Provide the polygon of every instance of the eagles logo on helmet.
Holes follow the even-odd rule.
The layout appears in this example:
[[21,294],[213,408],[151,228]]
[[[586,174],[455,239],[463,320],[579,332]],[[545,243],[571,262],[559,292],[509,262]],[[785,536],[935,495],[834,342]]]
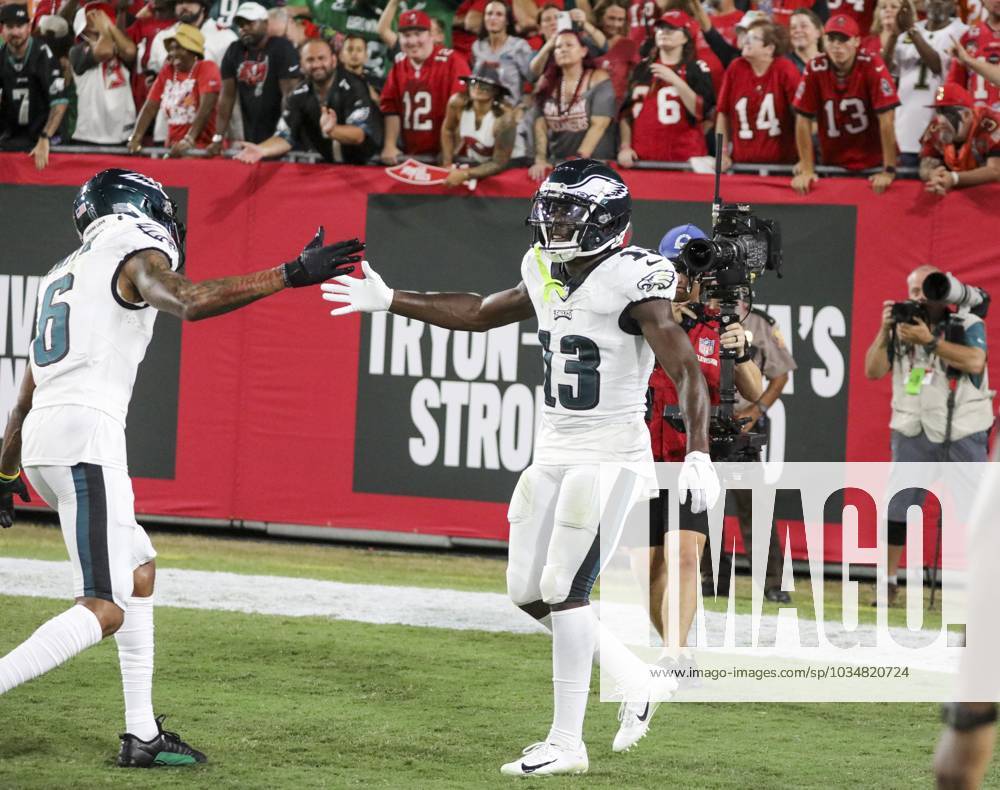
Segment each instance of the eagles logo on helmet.
[[567,262],[579,256],[592,256],[624,245],[630,228],[632,203],[627,186],[616,172],[604,163],[593,159],[569,160],[556,167],[539,188],[534,198],[526,223],[534,228],[534,240],[554,262]]
[[163,227],[177,246],[182,263],[184,256],[185,225],[179,219],[176,203],[168,196],[159,182],[139,172],[118,168],[111,168],[100,172],[87,181],[81,188],[74,202],[73,213],[75,224],[81,239],[86,228],[94,221],[103,216],[136,211]]

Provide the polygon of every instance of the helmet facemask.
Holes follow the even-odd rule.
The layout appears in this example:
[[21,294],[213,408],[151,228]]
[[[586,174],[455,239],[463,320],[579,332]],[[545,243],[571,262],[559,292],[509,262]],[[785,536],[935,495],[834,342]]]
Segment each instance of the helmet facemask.
[[567,192],[560,194],[543,194],[544,190],[535,197],[527,222],[535,229],[535,242],[539,244],[553,262],[561,263],[570,261],[581,255],[590,256],[623,243],[628,227],[627,219],[620,233],[614,233],[609,239],[607,233],[616,229],[612,226],[622,218],[612,216],[606,208],[595,202]]

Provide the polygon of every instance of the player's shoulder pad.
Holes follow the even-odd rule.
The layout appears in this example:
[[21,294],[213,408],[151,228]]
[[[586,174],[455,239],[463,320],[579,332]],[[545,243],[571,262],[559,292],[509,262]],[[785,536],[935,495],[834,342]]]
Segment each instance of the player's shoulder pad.
[[610,263],[609,269],[613,268],[614,279],[625,292],[633,296],[657,297],[672,298],[676,285],[676,271],[672,262],[657,252],[635,245],[630,245],[621,249],[600,265],[605,266]]
[[759,308],[752,308],[751,312],[767,321],[772,326],[776,324],[776,319],[769,314],[763,310]]
[[155,249],[167,256],[171,269],[177,270],[180,260],[179,250],[165,228],[151,219],[127,214],[116,214],[101,218],[112,221],[100,232],[120,262],[141,250]]

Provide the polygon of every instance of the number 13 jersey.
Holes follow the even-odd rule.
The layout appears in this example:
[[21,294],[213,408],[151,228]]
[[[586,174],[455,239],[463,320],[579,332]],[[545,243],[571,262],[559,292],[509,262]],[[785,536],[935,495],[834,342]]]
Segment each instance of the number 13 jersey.
[[82,246],[48,272],[39,284],[36,333],[30,348],[30,364],[35,386],[32,407],[24,426],[23,466],[64,465],[85,462],[124,467],[124,426],[136,374],[153,333],[156,311],[147,305],[128,303],[118,291],[118,277],[125,262],[138,251],[154,249],[167,256],[173,269],[179,265],[179,252],[165,229],[148,218],[119,213],[96,219],[84,232]]
[[670,261],[643,248],[632,246],[616,251],[560,287],[552,281],[561,279],[557,267],[550,264],[544,254],[529,249],[522,262],[521,274],[537,316],[543,360],[543,408],[535,445],[534,463],[562,465],[610,461],[639,462],[651,459],[649,438],[644,421],[646,392],[655,357],[628,311],[633,304],[653,299],[672,299],[676,288],[676,273]]

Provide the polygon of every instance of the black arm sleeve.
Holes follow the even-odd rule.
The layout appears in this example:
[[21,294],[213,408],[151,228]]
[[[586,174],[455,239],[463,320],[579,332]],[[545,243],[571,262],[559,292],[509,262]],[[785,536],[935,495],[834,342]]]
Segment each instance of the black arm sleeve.
[[731,62],[741,54],[740,49],[729,44],[719,32],[714,27],[705,33],[705,38],[710,48],[719,59],[724,67],[728,67]]
[[[699,64],[691,63],[687,69],[687,84],[700,98],[702,102],[702,120],[710,119],[716,105],[716,99],[710,74],[703,70]],[[696,120],[688,113],[688,118],[692,123]]]
[[830,13],[827,0],[815,0],[812,9],[820,18],[824,23],[828,20]]
[[74,75],[81,75],[93,68],[97,65],[96,60],[89,45],[85,43],[81,43],[73,46],[69,52],[69,59]]

